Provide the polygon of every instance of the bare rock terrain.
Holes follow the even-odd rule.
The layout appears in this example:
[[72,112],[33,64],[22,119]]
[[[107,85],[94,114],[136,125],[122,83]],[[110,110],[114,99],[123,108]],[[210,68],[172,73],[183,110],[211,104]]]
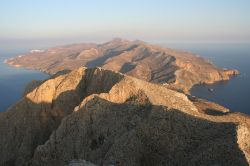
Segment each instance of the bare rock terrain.
[[70,72],[65,70],[54,75],[49,79],[42,82],[33,82],[27,88],[23,98],[8,110],[0,114],[0,165],[9,166],[31,165],[38,166],[73,165],[80,161],[93,165],[126,165],[130,166],[137,165],[205,165],[250,165],[250,116],[238,113],[231,113],[225,108],[213,103],[204,100],[191,97],[158,84],[151,83],[121,73],[100,68],[87,68],[81,67]]

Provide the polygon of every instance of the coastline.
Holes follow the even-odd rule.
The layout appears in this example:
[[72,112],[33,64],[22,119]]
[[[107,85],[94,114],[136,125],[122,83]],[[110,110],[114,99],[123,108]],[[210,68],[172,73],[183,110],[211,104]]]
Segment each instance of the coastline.
[[[190,92],[193,87],[199,85],[210,85],[215,84],[219,82],[228,81],[230,81],[232,77],[238,77],[236,76],[240,75],[240,71],[236,69],[230,69],[224,68],[222,69],[221,69],[223,73],[229,77],[225,77],[227,78],[222,77],[222,79],[216,79],[212,81],[208,82],[206,82],[206,81],[193,84],[192,85],[192,86],[187,88],[183,88],[183,93],[190,95]],[[19,57],[19,56],[8,59],[6,59],[5,58],[4,63],[12,67],[19,68],[24,68],[24,69],[36,71],[41,72],[50,76],[51,76],[57,73],[58,72],[53,73],[50,72],[45,69],[45,70],[38,69],[21,65],[19,64],[15,64],[12,62],[9,61],[16,59],[15,58]],[[173,89],[178,90],[178,85],[174,84],[170,84],[166,82],[167,83],[163,83],[160,85],[166,86]],[[209,60],[207,58],[201,57],[205,60]],[[179,70],[175,71],[178,72],[178,71]],[[62,71],[64,70],[60,70]]]

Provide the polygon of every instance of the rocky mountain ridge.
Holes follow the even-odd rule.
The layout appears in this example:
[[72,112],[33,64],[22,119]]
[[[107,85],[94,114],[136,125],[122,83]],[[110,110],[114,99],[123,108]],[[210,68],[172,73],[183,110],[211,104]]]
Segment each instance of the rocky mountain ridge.
[[24,68],[39,70],[50,74],[54,74],[59,71],[67,69],[72,70],[82,66],[91,67],[99,66],[105,69],[117,71],[137,78],[155,83],[165,84],[166,86],[186,92],[188,92],[193,85],[205,83],[209,84],[223,80],[229,80],[231,76],[239,74],[237,70],[220,69],[207,60],[201,57],[199,57],[189,52],[182,51],[165,48],[149,44],[139,40],[133,41],[118,39],[113,40],[102,44],[95,44],[91,43],[87,44],[76,44],[52,48],[45,50],[42,52],[34,52],[4,61],[8,64],[17,67],[26,67]]
[[231,113],[221,106],[177,92],[161,85],[147,82],[121,73],[100,68],[86,68],[82,67],[72,71],[64,70],[41,82],[34,82],[27,86],[24,97],[7,111],[0,114],[0,165],[10,166],[19,165],[49,166],[69,164],[73,161],[78,160],[87,161],[97,165],[250,165],[250,117],[239,113]]

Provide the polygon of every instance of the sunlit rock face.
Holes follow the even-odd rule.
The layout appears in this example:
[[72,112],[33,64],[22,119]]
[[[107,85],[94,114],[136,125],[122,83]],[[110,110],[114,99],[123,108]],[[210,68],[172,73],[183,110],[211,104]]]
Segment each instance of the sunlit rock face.
[[222,80],[228,80],[232,76],[240,73],[236,70],[226,70],[218,68],[209,61],[205,59],[188,52],[164,48],[146,43],[141,41],[131,41],[120,39],[115,39],[109,42],[101,44],[77,44],[52,48],[45,50],[42,52],[35,52],[5,61],[8,64],[18,67],[25,67],[31,69],[39,70],[48,73],[53,74],[64,69],[68,69],[72,70],[82,66],[91,67],[99,66],[105,69],[117,71],[137,78],[155,83],[163,84],[167,84],[171,87],[186,92],[188,92],[194,84],[207,83],[213,83]]
[[225,108],[213,103],[177,92],[159,84],[150,83],[121,73],[100,68],[86,68],[82,67],[71,71],[62,71],[54,75],[49,79],[39,83],[33,82],[27,88],[23,98],[7,111],[0,114],[0,165],[14,166],[18,165],[30,165],[45,166],[81,164],[86,163],[90,165],[184,165],[230,165],[249,165],[250,160],[250,120],[249,116],[237,113],[231,113]]

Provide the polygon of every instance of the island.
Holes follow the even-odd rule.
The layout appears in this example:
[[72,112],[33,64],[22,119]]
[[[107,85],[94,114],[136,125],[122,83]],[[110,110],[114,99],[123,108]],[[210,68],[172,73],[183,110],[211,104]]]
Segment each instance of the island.
[[188,93],[191,88],[196,84],[209,84],[223,80],[229,80],[231,76],[239,74],[238,70],[223,69],[216,66],[206,59],[186,51],[181,51],[162,47],[150,44],[139,40],[131,41],[118,38],[102,44],[89,43],[79,44],[75,44],[51,48],[46,50],[31,51],[29,54],[18,56],[12,59],[6,60],[5,63],[17,67],[24,67],[28,69],[32,69],[37,70],[51,74],[54,74],[62,70],[72,70],[82,66],[89,67],[101,67],[105,69],[116,71],[147,81],[155,83],[163,84],[171,88]]

